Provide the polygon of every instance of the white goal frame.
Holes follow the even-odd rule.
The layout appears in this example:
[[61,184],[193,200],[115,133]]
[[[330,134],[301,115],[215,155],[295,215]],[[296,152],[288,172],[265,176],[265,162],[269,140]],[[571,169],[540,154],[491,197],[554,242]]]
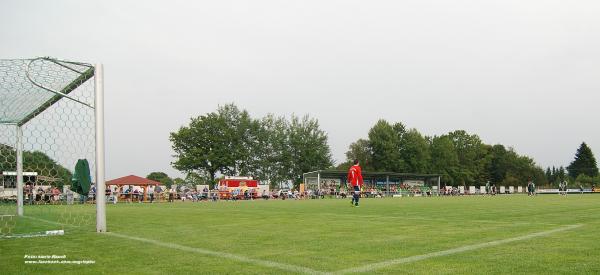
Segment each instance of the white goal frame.
[[[59,100],[72,100],[94,109],[95,139],[95,174],[96,196],[96,232],[107,232],[106,215],[106,200],[104,193],[106,188],[105,179],[105,149],[104,116],[104,73],[103,64],[99,63],[93,65],[85,64],[89,69],[81,74],[80,78],[74,80],[68,85],[74,85],[64,89],[76,89],[79,84],[73,84],[77,81],[83,79],[82,83],[94,76],[94,106],[82,102],[60,91],[45,87],[36,83],[27,72],[27,79],[36,87],[54,94],[56,99],[47,106],[41,106],[34,111],[28,114],[23,120],[18,123],[10,122],[2,124],[14,126],[16,131],[15,155],[16,165],[16,186],[17,196],[16,215],[21,217],[24,216],[24,184],[23,157],[24,147],[23,126],[32,118],[44,112],[46,108]],[[44,60],[55,63],[56,65],[73,70],[63,64],[84,64],[72,62],[59,60],[47,57],[41,57],[39,58],[31,59],[31,62],[38,60]]]

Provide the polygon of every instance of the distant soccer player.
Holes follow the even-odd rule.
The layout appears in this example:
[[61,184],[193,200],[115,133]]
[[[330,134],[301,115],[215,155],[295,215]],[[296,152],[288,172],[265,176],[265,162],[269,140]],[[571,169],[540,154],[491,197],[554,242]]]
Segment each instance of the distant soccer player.
[[559,195],[564,195],[563,193],[564,185],[564,181],[561,181],[559,184]]
[[354,165],[349,169],[348,174],[348,182],[350,186],[351,184],[354,191],[352,195],[351,205],[357,207],[359,207],[359,203],[360,191],[363,184],[363,180],[361,168],[358,159],[354,159]]

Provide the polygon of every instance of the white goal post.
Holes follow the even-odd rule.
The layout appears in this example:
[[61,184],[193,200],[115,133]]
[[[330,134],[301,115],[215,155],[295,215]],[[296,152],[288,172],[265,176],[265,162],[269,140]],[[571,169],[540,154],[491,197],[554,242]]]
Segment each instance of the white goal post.
[[105,177],[104,132],[104,85],[103,64],[95,64],[95,112],[96,140],[95,144],[96,148],[96,184],[98,192],[102,192],[102,195],[97,196],[96,205],[96,232],[107,232],[106,219],[106,203],[104,193],[106,187],[105,182]]
[[[0,59],[0,219],[7,217],[1,224],[0,235],[12,234],[19,217],[28,216],[28,210],[51,209],[61,212],[53,217],[69,222],[80,221],[72,217],[81,214],[81,209],[69,208],[73,203],[75,195],[79,195],[81,204],[95,203],[96,232],[107,232],[105,204],[104,103],[103,65],[69,61],[46,57],[39,57],[30,59]],[[85,161],[85,169],[78,171],[72,167],[79,167],[80,161]],[[92,200],[88,200],[88,195],[94,196]],[[87,184],[78,184],[85,180]]]

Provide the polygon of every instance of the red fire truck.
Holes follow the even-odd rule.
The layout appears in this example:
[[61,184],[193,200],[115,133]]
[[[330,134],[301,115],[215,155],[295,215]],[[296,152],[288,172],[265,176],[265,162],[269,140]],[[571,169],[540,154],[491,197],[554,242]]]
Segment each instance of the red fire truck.
[[258,180],[254,180],[250,177],[224,177],[226,178],[220,180],[219,183],[219,187],[227,187],[228,189],[239,188],[245,188],[243,189],[252,188],[258,188]]
[[254,198],[259,197],[261,194],[263,185],[259,185],[259,181],[255,180],[250,177],[226,177],[219,181],[218,187],[221,199],[243,199],[246,197],[244,195],[247,190],[248,195]]

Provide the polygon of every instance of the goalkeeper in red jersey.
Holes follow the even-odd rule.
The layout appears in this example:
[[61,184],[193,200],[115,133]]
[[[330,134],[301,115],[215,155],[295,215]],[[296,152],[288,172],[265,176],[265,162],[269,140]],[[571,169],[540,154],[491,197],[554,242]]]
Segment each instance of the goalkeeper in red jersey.
[[352,186],[353,189],[351,205],[355,207],[359,207],[359,200],[360,196],[361,188],[363,184],[362,170],[359,164],[358,158],[354,160],[354,165],[349,169],[347,179],[348,177],[348,184]]

